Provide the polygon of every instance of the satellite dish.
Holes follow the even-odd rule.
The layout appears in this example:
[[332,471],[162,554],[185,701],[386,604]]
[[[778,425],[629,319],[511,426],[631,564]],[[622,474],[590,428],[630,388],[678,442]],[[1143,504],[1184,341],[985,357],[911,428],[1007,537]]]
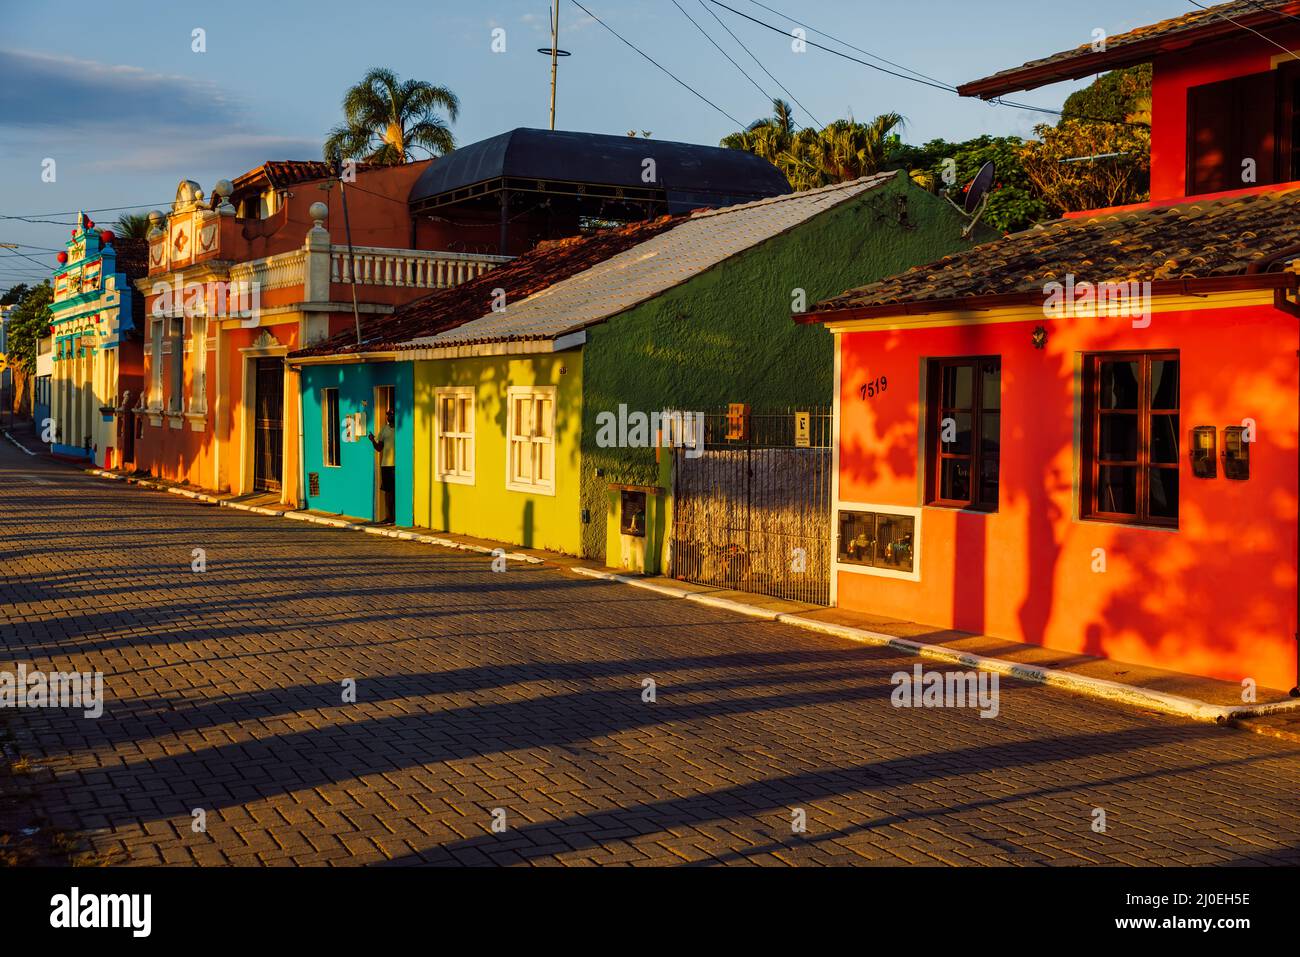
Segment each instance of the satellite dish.
[[964,209],[967,214],[974,214],[987,195],[994,182],[996,173],[995,164],[991,161],[987,161],[980,169],[967,191],[965,200]]

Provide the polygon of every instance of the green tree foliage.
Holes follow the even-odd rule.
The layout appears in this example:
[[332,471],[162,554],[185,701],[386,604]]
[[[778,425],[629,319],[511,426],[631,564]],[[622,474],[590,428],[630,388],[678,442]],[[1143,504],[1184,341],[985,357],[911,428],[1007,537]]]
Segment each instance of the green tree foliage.
[[1017,137],[995,137],[984,135],[964,142],[952,142],[941,139],[932,140],[919,147],[900,144],[892,150],[889,159],[890,166],[911,170],[913,180],[960,205],[972,181],[985,162],[993,161],[997,174],[982,221],[1004,232],[1018,231],[1052,216],[1056,212],[1034,190],[1020,160],[1024,141]]
[[1043,125],[1035,129],[1041,139],[1026,144],[1020,154],[1025,171],[1036,192],[1054,208],[1063,211],[1079,211],[1141,202],[1149,198],[1150,168],[1150,130],[1146,127],[1065,118],[1055,127]]
[[118,217],[112,228],[116,235],[123,238],[142,239],[147,239],[150,228],[148,213],[126,213]]
[[869,175],[884,169],[888,153],[904,121],[898,113],[884,113],[865,123],[847,119],[838,120],[819,130],[809,128],[795,129],[790,103],[777,99],[773,101],[773,116],[753,121],[745,130],[730,134],[720,141],[721,146],[750,152],[767,160],[783,172],[795,190],[806,190]]
[[331,131],[324,146],[324,157],[328,162],[337,158],[363,160],[373,163],[395,165],[415,160],[412,149],[419,148],[432,155],[442,155],[454,149],[454,139],[447,122],[437,111],[442,109],[453,123],[458,117],[460,105],[457,96],[448,88],[413,79],[403,81],[391,70],[376,68],[369,71],[361,81],[346,91],[342,104],[345,122]]
[[1054,126],[1042,125],[1035,130],[1039,140],[1026,143],[1020,156],[1035,191],[1057,211],[1075,211],[1144,202],[1150,196],[1150,151],[1151,67],[1147,64],[1104,74],[1088,87],[1073,93],[1065,102],[1062,119]]
[[1062,110],[1064,119],[1110,120],[1120,122],[1131,120],[1150,123],[1152,68],[1149,63],[1103,74],[1089,86],[1073,93],[1066,99]]
[[[840,119],[821,130],[795,129],[790,104],[776,99],[773,114],[723,138],[721,146],[746,150],[767,159],[784,172],[797,191],[889,169],[906,169],[914,182],[961,205],[975,175],[986,161],[994,162],[997,174],[982,221],[1000,230],[1014,232],[1071,211],[1140,202],[1149,197],[1151,68],[1148,64],[1108,73],[1067,98],[1060,123],[1035,128],[1036,140],[984,135],[960,143],[936,138],[920,146],[901,143],[898,133],[904,122],[898,114],[887,113],[866,124]],[[1099,158],[1114,152],[1124,156]],[[1100,157],[1075,163],[1081,157]]]
[[49,306],[52,301],[52,287],[47,279],[39,285],[27,289],[9,314],[7,335],[9,361],[29,376],[34,374],[38,339],[46,335],[52,316]]
[[10,288],[0,296],[0,304],[5,306],[12,305],[20,301],[29,289],[29,286],[25,283],[18,283]]

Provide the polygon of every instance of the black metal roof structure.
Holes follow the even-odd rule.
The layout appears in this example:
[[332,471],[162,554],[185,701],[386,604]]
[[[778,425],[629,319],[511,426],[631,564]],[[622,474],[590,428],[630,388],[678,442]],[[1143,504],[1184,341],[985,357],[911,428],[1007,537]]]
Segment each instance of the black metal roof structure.
[[434,161],[413,186],[408,198],[412,212],[448,215],[456,208],[501,209],[503,223],[521,208],[546,207],[606,221],[631,221],[667,214],[681,214],[697,208],[733,205],[793,191],[784,175],[769,162],[744,151],[628,136],[519,128],[458,149]]

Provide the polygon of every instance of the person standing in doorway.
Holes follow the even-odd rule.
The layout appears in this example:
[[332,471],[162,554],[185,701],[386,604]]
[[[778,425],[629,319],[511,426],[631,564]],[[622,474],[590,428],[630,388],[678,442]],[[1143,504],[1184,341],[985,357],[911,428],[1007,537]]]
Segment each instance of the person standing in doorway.
[[380,458],[380,483],[384,513],[380,521],[386,524],[395,524],[395,459],[394,436],[394,413],[391,408],[386,411],[385,423],[377,435],[370,435],[370,440]]

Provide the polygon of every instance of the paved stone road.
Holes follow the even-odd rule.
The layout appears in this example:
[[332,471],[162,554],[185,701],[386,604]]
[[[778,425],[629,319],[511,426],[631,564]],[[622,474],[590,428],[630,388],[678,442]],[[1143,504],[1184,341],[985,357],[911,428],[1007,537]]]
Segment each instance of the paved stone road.
[[[478,556],[232,511],[95,479],[22,454],[0,441],[0,662],[105,672],[106,711],[98,721],[54,709],[8,712],[20,746],[45,768],[37,793],[54,826],[83,834],[96,851],[136,863],[267,864],[451,863],[674,864],[689,862],[776,864],[1300,863],[1300,747],[1251,734],[1115,708],[1023,683],[1003,680],[1000,716],[981,720],[973,710],[892,708],[889,675],[914,663],[899,655],[544,568],[514,565],[497,574]],[[193,548],[206,549],[206,572],[191,571]],[[806,811],[807,832],[791,833],[795,808]],[[341,700],[344,680],[356,679],[357,703]],[[1106,811],[1107,832],[1092,831],[1094,807]],[[207,833],[191,829],[193,809],[205,810]],[[642,702],[642,681],[657,683],[657,702]],[[497,808],[505,811],[505,833],[490,830]]]

